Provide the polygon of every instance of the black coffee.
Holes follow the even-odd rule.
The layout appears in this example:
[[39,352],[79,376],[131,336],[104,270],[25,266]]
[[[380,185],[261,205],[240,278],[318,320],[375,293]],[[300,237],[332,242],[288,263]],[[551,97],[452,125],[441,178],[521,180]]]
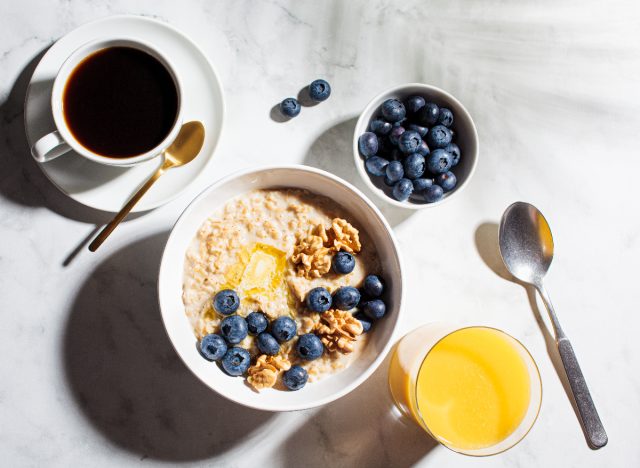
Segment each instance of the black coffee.
[[84,147],[97,154],[115,158],[125,158],[145,153],[159,144],[168,134],[174,124],[178,109],[178,98],[177,89],[170,73],[157,59],[142,51],[127,47],[112,47],[97,52],[84,59],[72,72],[67,81],[63,95],[63,105],[65,120],[73,135]]

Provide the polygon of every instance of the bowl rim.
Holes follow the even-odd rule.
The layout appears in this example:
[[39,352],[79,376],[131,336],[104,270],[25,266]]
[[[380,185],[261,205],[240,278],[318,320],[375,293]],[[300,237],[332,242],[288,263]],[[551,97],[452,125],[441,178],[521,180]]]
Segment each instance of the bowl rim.
[[[174,350],[182,362],[192,374],[206,386],[217,394],[234,403],[253,409],[271,412],[284,412],[304,410],[322,406],[332,402],[346,395],[364,383],[379,367],[387,356],[398,337],[400,320],[405,300],[405,289],[403,285],[404,262],[395,234],[385,218],[375,204],[363,193],[347,181],[324,170],[304,165],[292,164],[294,165],[267,165],[241,169],[224,176],[203,189],[184,209],[173,225],[162,252],[157,283],[159,309],[164,330]],[[182,355],[174,341],[165,316],[168,312],[168,305],[163,308],[163,296],[161,286],[168,267],[167,254],[171,244],[177,235],[176,228],[195,208],[200,201],[206,197],[208,193],[237,178],[249,175],[272,170],[297,170],[322,176],[345,187],[358,197],[376,214],[383,225],[396,255],[399,270],[398,283],[400,290],[399,300],[393,315],[394,319],[388,339],[376,357],[371,363],[360,375],[347,385],[323,398],[314,401],[310,404],[301,403],[278,408],[266,408],[258,404],[253,404],[234,399],[232,395],[223,394],[198,374],[190,365],[187,359]]]
[[[394,206],[406,209],[417,210],[428,208],[434,208],[443,204],[453,198],[468,185],[476,170],[479,156],[479,140],[476,125],[466,107],[450,93],[438,87],[423,83],[413,82],[390,87],[382,91],[369,101],[360,114],[354,128],[353,145],[353,153],[356,169],[361,178],[367,186],[377,197]],[[420,204],[407,201],[398,201],[388,196],[378,187],[374,184],[364,168],[363,160],[359,152],[358,139],[361,134],[358,130],[364,122],[370,120],[373,114],[373,110],[380,105],[383,97],[392,93],[402,91],[411,87],[421,88],[426,91],[441,94],[447,100],[452,102],[462,110],[463,114],[470,124],[472,130],[471,137],[475,144],[476,149],[472,156],[473,161],[466,179],[444,198],[434,203],[428,203]]]

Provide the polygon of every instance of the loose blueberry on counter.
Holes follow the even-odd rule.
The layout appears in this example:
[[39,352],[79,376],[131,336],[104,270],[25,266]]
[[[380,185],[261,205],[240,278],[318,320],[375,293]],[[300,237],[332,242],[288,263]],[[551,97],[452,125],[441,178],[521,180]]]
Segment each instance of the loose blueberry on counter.
[[410,179],[402,178],[393,186],[392,193],[393,198],[399,201],[406,201],[410,196],[413,191],[413,185]]
[[353,309],[359,302],[361,297],[359,291],[354,287],[348,286],[338,288],[333,296],[333,307],[345,311]]
[[296,335],[297,331],[297,325],[294,320],[287,316],[281,316],[272,322],[271,327],[271,334],[281,343],[291,340]]
[[420,96],[411,96],[405,100],[405,107],[407,111],[410,115],[418,112],[426,103],[424,98]]
[[306,297],[305,303],[308,309],[314,312],[319,312],[319,313],[327,311],[331,307],[332,303],[331,295],[328,290],[322,287],[316,287],[309,291]]
[[216,334],[210,334],[203,337],[200,342],[200,352],[204,358],[210,361],[218,361],[224,356],[227,351],[227,345],[224,339],[220,335]]
[[400,136],[406,131],[404,127],[400,126],[394,126],[388,136],[390,142],[394,145],[398,145]]
[[363,311],[366,316],[372,320],[377,320],[383,317],[386,312],[386,308],[385,304],[382,300],[378,299],[373,300],[369,301],[364,304]]
[[436,149],[427,156],[426,160],[427,164],[427,168],[432,174],[436,174],[443,173],[449,171],[452,166],[453,159],[451,154],[443,149]]
[[370,131],[371,131],[379,135],[387,135],[392,129],[392,124],[382,119],[378,118],[371,121],[370,126]]
[[319,337],[312,333],[308,333],[300,336],[297,341],[296,348],[299,357],[305,360],[314,360],[322,356],[325,347]]
[[453,123],[454,117],[452,111],[446,108],[440,108],[438,118],[438,123],[445,126],[446,127],[450,127]]
[[246,320],[242,317],[238,315],[232,315],[223,319],[220,324],[220,330],[222,335],[229,344],[238,344],[248,335],[248,326]]
[[398,146],[401,151],[406,154],[410,154],[416,152],[422,140],[418,132],[413,131],[409,130],[402,133],[398,140]]
[[350,273],[354,270],[355,266],[355,257],[351,253],[343,251],[338,251],[333,257],[332,262],[332,266],[335,273],[342,274],[346,274]]
[[433,203],[438,201],[442,199],[444,194],[443,188],[438,185],[434,184],[426,189],[422,192],[424,198],[427,203]]
[[376,275],[369,275],[365,278],[363,288],[366,294],[371,297],[377,297],[381,296],[384,290],[384,285],[380,277]]
[[426,103],[419,111],[416,116],[419,124],[423,126],[430,127],[437,123],[438,118],[439,114],[439,108],[436,104],[432,103]]
[[387,166],[385,171],[387,180],[393,183],[394,183],[401,179],[404,175],[404,171],[402,163],[399,161],[391,161]]
[[376,154],[378,150],[378,140],[376,134],[372,132],[365,132],[359,137],[358,144],[359,150],[362,155],[367,158]]
[[223,369],[228,375],[235,376],[239,376],[244,374],[250,366],[251,358],[249,353],[247,350],[240,347],[233,347],[227,351],[222,359],[221,364]]
[[403,165],[404,175],[409,179],[415,179],[419,178],[425,173],[426,167],[425,157],[418,153],[413,153],[408,156],[404,161]]
[[419,154],[426,157],[430,152],[430,150],[426,142],[422,140],[416,151]]
[[280,350],[280,346],[277,340],[269,333],[263,332],[258,335],[256,340],[257,346],[261,353],[268,355],[277,355]]
[[225,315],[230,315],[236,312],[240,304],[240,300],[236,292],[230,289],[220,290],[214,297],[213,300],[213,306],[216,311],[220,314]]
[[454,173],[450,171],[440,174],[435,178],[435,183],[442,187],[443,192],[448,192],[454,189],[457,183],[457,179]]
[[446,127],[442,125],[437,125],[429,130],[426,141],[429,147],[433,149],[444,148],[451,143],[452,137],[450,130]]
[[353,315],[357,320],[359,320],[363,327],[363,333],[367,333],[370,329],[372,325],[372,321],[366,316],[361,311]]
[[283,374],[283,382],[286,387],[290,390],[295,391],[300,389],[304,387],[308,379],[308,374],[306,370],[300,366],[294,365],[288,370]]
[[301,109],[300,103],[294,98],[290,97],[283,100],[280,105],[280,110],[284,115],[292,118],[297,116],[300,113]]
[[414,192],[416,193],[420,193],[432,185],[433,185],[433,180],[431,179],[423,178],[420,178],[413,180]]
[[428,131],[428,128],[415,124],[408,124],[408,129],[416,132],[423,138],[427,135]]
[[329,98],[331,92],[331,88],[328,82],[322,79],[317,79],[312,82],[309,86],[309,95],[312,100],[319,102],[321,102]]
[[447,152],[451,153],[453,159],[452,163],[452,167],[457,165],[458,164],[460,160],[461,154],[460,150],[457,144],[453,143],[451,143],[444,148]]
[[263,312],[251,312],[246,318],[247,325],[249,334],[253,335],[257,335],[265,331],[268,325],[268,320]]
[[382,105],[382,114],[385,119],[386,120],[392,123],[400,121],[405,118],[406,114],[406,110],[403,104],[399,100],[395,99],[387,99]]
[[374,176],[381,176],[385,175],[385,170],[389,162],[388,160],[383,158],[379,156],[370,156],[365,162],[365,167],[368,173]]

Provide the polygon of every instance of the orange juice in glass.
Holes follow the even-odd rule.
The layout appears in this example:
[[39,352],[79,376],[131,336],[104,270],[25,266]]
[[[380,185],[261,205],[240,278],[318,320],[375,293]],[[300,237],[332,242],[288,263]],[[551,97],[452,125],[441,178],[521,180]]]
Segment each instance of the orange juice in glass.
[[484,456],[499,453],[517,444],[530,430],[537,417],[541,402],[542,391],[539,373],[533,358],[521,343],[509,335],[497,329],[477,326],[461,328],[442,324],[429,324],[416,329],[400,340],[392,357],[389,373],[389,384],[394,401],[401,411],[420,425],[436,440],[454,451],[473,456]]

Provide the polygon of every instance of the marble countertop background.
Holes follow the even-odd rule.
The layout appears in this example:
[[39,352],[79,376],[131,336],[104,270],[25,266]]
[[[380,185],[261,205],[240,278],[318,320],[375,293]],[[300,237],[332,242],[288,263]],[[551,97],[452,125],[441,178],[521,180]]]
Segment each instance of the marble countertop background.
[[[637,270],[640,259],[640,153],[640,6],[636,1],[414,0],[399,1],[157,1],[1,0],[0,5],[0,393],[0,466],[111,466],[177,464],[200,466],[350,466],[640,467],[640,293]],[[545,390],[539,420],[522,444],[501,455],[483,459],[466,458],[436,445],[411,424],[395,418],[389,409],[384,367],[351,395],[318,410],[272,415],[235,406],[210,392],[181,364],[164,333],[157,307],[155,284],[161,251],[173,222],[188,202],[207,185],[235,169],[268,163],[303,163],[329,170],[365,189],[352,166],[351,141],[356,116],[372,96],[388,86],[415,81],[435,84],[458,96],[475,119],[481,142],[480,163],[474,179],[461,197],[438,209],[409,214],[380,205],[395,229],[406,258],[407,300],[403,331],[434,320],[493,325],[521,338],[538,362]],[[85,250],[86,239],[110,216],[80,206],[56,191],[29,156],[22,121],[24,92],[40,53],[60,36],[91,19],[119,13],[149,15],[177,26],[200,44],[222,77],[228,108],[222,140],[208,174],[179,198],[161,208],[125,222],[96,255]],[[496,251],[497,223],[505,207],[517,199],[534,203],[545,213],[553,229],[557,254],[547,283],[557,310],[576,351],[609,436],[609,445],[596,453],[588,448],[558,372],[558,362],[541,307],[531,293],[507,278]],[[269,119],[272,106],[318,76],[328,79],[335,89],[329,101],[284,124]]]

